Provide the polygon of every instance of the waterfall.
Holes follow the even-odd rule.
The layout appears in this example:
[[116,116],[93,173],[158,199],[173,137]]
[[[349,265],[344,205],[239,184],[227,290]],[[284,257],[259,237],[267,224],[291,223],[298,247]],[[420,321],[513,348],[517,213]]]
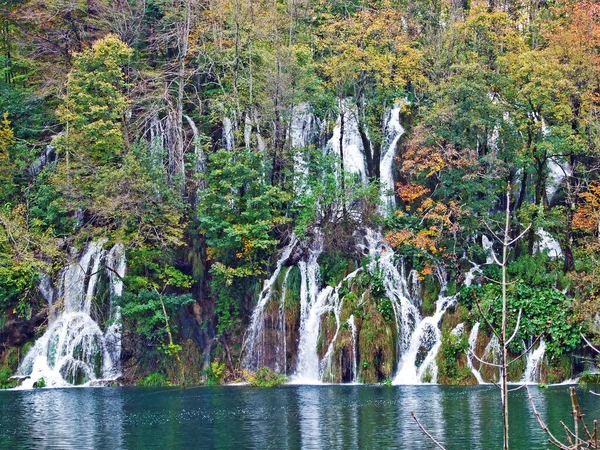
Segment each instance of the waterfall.
[[[404,350],[401,357],[397,374],[393,382],[395,384],[419,384],[426,381],[433,383],[437,382],[437,374],[438,370],[436,360],[437,354],[441,346],[441,332],[439,325],[447,309],[456,304],[456,296],[445,296],[446,287],[445,274],[438,269],[438,277],[442,287],[436,305],[435,313],[431,316],[418,320],[410,336],[408,345]],[[479,266],[474,265],[465,277],[465,286],[469,286],[475,276],[475,272],[480,271]],[[456,332],[462,332],[458,326]]]
[[[441,332],[438,326],[444,314],[448,308],[455,303],[455,298],[441,295],[436,302],[436,310],[433,316],[426,317],[418,323],[411,337],[409,347],[403,355],[399,365],[399,369],[393,383],[396,384],[419,384],[426,380],[433,383],[437,382],[437,365],[435,360],[438,352],[441,346]],[[422,362],[418,366],[418,358],[422,358]],[[426,352],[423,358],[424,349]]]
[[469,347],[467,354],[467,365],[476,379],[479,384],[484,384],[484,381],[480,373],[480,371],[475,368],[473,364],[474,355],[476,354],[476,348],[478,337],[480,322],[477,322],[473,327],[470,332],[468,341]]
[[235,148],[234,131],[234,124],[228,116],[223,119],[223,136],[225,148],[226,150],[231,151]]
[[396,263],[396,256],[392,249],[384,242],[382,236],[374,230],[370,229],[366,231],[365,240],[367,244],[367,249],[370,259],[368,269],[371,274],[379,272],[383,279],[383,284],[387,298],[392,302],[399,339],[398,356],[408,348],[410,343],[412,332],[417,324],[422,319],[416,304],[420,300],[416,299],[411,301],[407,279],[403,269],[401,274],[398,270]]
[[[302,310],[297,369],[292,381],[297,384],[313,384],[322,382],[325,374],[331,370],[334,345],[337,339],[341,325],[340,316],[343,300],[339,295],[339,290],[345,282],[353,278],[363,269],[359,268],[346,276],[335,288],[328,286],[309,298],[307,294],[305,299],[301,292],[301,304],[306,306]],[[318,343],[320,332],[321,315],[328,312],[333,312],[336,319],[336,330],[325,354],[320,362],[318,355]],[[310,292],[310,285],[306,292]],[[310,278],[306,277],[310,284]]]
[[539,228],[535,231],[538,238],[534,246],[534,253],[548,251],[548,257],[552,259],[559,258],[563,258],[563,253],[559,242],[549,233],[542,228]]
[[[62,310],[54,316],[49,314],[50,323],[44,335],[38,339],[23,361],[17,372],[17,377],[24,378],[22,387],[31,388],[39,379],[44,379],[46,386],[53,387],[86,384],[113,379],[120,375],[121,333],[119,307],[112,303],[112,297],[122,295],[122,278],[125,273],[126,264],[123,245],[116,244],[108,253],[102,248],[106,241],[100,240],[89,244],[79,259],[71,263],[61,272],[58,296],[52,307]],[[102,317],[101,307],[93,303],[97,293],[98,281],[106,271],[109,283],[111,298],[106,317]],[[101,318],[109,324],[104,332],[100,325]],[[102,267],[103,263],[109,269],[105,271]]]
[[248,335],[244,360],[244,366],[251,370],[256,370],[264,364],[263,358],[264,342],[264,310],[271,298],[274,286],[283,267],[290,257],[298,242],[297,238],[293,235],[289,243],[284,249],[276,265],[276,267],[271,277],[265,281],[264,286],[252,314],[250,326],[248,330]]
[[528,384],[532,384],[539,383],[541,379],[540,367],[543,363],[545,352],[546,345],[543,339],[541,339],[537,349],[531,351],[527,354],[526,367],[522,381],[524,383]]
[[337,119],[331,139],[328,142],[326,148],[331,152],[340,155],[341,119],[343,113],[344,122],[343,147],[343,156],[344,170],[349,173],[354,173],[359,174],[363,183],[367,184],[367,171],[363,143],[358,128],[358,123],[356,119],[357,112],[355,107],[351,106],[349,101],[345,100],[341,102],[341,112]]
[[381,200],[383,207],[384,213],[387,213],[389,209],[395,205],[394,201],[395,197],[393,193],[389,195],[390,191],[395,191],[395,185],[393,175],[393,170],[398,143],[405,130],[400,123],[400,117],[401,105],[395,105],[392,109],[387,112],[385,123],[385,136],[380,163],[380,177],[382,185],[382,193]]
[[351,315],[347,322],[350,328],[352,336],[352,383],[358,383],[358,374],[357,351],[357,330],[355,322],[354,315]]
[[287,374],[287,350],[286,327],[285,302],[285,298],[287,287],[287,281],[292,267],[289,267],[285,274],[284,280],[282,285],[281,300],[279,308],[279,328],[281,337],[278,341],[279,348],[277,352],[281,362],[275,360],[275,371]]

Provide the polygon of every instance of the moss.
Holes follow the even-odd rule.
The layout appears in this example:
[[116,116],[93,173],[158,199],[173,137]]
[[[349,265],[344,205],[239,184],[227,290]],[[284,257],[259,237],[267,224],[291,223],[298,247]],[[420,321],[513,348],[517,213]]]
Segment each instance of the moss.
[[430,316],[435,313],[435,305],[440,293],[441,288],[438,282],[432,275],[426,276],[422,284],[422,299],[423,297],[422,311],[424,316]]
[[360,319],[357,325],[358,329],[358,342],[360,362],[359,366],[360,368],[359,374],[360,380],[366,383],[375,383],[387,378],[391,378],[396,363],[395,359],[397,336],[395,324],[389,323],[385,320],[372,301],[367,292],[367,297],[363,305],[363,311]]
[[[180,355],[183,366],[186,385],[197,385],[202,383],[202,365],[203,359],[201,351],[197,344],[191,339],[187,339],[182,344],[182,350]],[[173,368],[176,369],[177,364],[172,364]],[[175,372],[172,376],[176,376]]]
[[600,373],[596,373],[584,372],[581,376],[579,380],[579,384],[583,385],[596,384],[600,384]]
[[44,378],[41,378],[34,382],[33,387],[33,388],[38,389],[45,388],[46,386],[46,382]]
[[17,383],[17,380],[11,379],[10,378],[12,375],[12,370],[8,367],[1,367],[0,370],[0,389],[7,389],[16,387]]
[[469,385],[478,384],[467,364],[466,352],[468,348],[468,337],[465,332],[459,335],[453,334],[447,325],[442,333],[442,344],[439,352],[436,358],[438,367],[438,382],[443,384],[460,385]]
[[148,375],[142,379],[137,383],[138,386],[149,387],[169,386],[171,384],[168,380],[166,375],[158,372],[153,372]]
[[325,284],[335,287],[342,281],[347,274],[353,271],[356,267],[355,263],[346,256],[344,252],[338,251],[333,252],[325,252],[320,255],[318,259],[319,267],[320,265],[321,276]]
[[[508,380],[515,382],[522,380],[525,370],[525,358],[521,357],[508,366],[507,373]],[[508,361],[510,361],[518,355],[513,355],[508,357]]]
[[547,368],[547,383],[552,384],[556,384],[573,377],[573,359],[568,355],[563,355],[559,358],[555,358],[551,359],[549,364]]

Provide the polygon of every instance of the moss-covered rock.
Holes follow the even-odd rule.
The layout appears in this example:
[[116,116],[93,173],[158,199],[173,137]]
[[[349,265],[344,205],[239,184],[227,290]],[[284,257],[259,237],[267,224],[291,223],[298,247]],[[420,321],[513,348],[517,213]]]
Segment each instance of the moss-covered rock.
[[376,383],[392,377],[397,362],[396,357],[397,334],[395,323],[386,320],[378,309],[376,304],[367,291],[360,316],[357,321],[358,335],[359,370],[359,380],[365,383]]

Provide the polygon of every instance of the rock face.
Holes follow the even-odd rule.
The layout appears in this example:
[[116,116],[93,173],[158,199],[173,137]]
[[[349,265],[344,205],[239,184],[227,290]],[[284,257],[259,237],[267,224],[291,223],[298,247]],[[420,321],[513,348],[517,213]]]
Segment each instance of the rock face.
[[[19,348],[32,340],[35,336],[38,329],[43,326],[47,319],[48,315],[48,308],[44,306],[36,310],[30,319],[20,319],[15,315],[7,320],[0,329],[0,348],[4,349],[15,348]],[[0,352],[0,360],[2,355]]]

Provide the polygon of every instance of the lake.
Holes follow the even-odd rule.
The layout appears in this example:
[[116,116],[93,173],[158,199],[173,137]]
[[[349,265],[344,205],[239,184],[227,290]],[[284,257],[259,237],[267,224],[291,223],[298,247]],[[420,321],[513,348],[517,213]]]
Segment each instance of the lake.
[[[410,417],[413,410],[430,432],[450,450],[501,448],[502,439],[499,392],[494,386],[465,387],[430,386],[366,386],[344,385],[304,386],[286,385],[278,388],[264,389],[245,386],[202,387],[183,390],[175,388],[84,388],[0,391],[0,449],[56,448],[65,449],[143,449],[162,448],[241,449],[426,449],[435,448]],[[524,389],[511,393],[511,449],[541,449],[550,447],[532,412]],[[531,388],[539,411],[557,435],[563,436],[559,420],[571,421],[568,386],[558,386],[545,389]],[[600,416],[600,399],[580,389],[580,403],[590,422]]]

